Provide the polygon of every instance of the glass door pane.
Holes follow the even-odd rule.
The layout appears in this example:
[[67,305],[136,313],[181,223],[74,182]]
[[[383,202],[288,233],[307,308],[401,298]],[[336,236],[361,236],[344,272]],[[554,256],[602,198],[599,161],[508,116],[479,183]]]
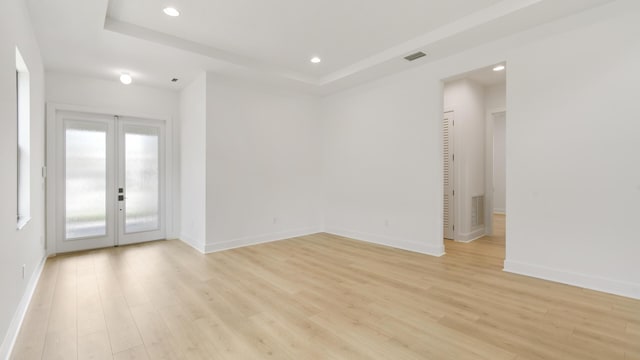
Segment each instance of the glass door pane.
[[76,124],[65,126],[65,222],[66,236],[68,240],[88,237],[105,236],[107,232],[107,126],[100,124]]
[[159,145],[159,130],[153,127],[125,126],[124,131],[124,142],[125,198],[125,233],[132,233],[156,230],[160,228],[160,205],[159,201],[160,191],[160,168]]

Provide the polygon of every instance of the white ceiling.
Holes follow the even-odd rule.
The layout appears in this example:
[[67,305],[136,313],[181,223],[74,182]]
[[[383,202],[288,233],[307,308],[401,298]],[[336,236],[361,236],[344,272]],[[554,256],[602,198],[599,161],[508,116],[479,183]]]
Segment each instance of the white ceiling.
[[[107,15],[112,19],[136,25],[241,55],[258,59],[265,63],[292,70],[310,77],[326,75],[408,40],[499,2],[501,0],[451,0],[441,1],[407,0],[380,1],[364,0],[321,0],[317,1],[301,0],[230,0],[226,1],[198,0],[176,0],[168,2],[181,11],[181,16],[177,18],[168,17],[162,11],[164,2],[153,0],[110,0]],[[316,54],[325,60],[319,65],[310,64],[309,59]]]
[[[203,70],[273,82],[280,82],[311,91],[341,87],[412,66],[401,57],[417,50],[425,50],[429,55],[418,63],[444,57],[473,45],[493,40],[612,0],[325,0],[319,1],[277,0],[27,0],[47,69],[117,80],[118,74],[123,71],[131,72],[136,83],[156,86],[180,88]],[[162,9],[170,5],[179,9],[182,15],[174,19],[163,14]],[[323,63],[315,65],[308,60],[315,55],[322,57]],[[181,79],[177,84],[169,82],[174,76]]]

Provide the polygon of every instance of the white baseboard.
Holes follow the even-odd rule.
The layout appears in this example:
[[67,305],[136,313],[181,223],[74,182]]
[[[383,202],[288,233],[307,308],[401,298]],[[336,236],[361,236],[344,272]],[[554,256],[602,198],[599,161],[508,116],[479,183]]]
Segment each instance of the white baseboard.
[[205,253],[205,246],[202,244],[198,244],[196,243],[191,239],[189,237],[181,236],[179,239],[179,240],[188,245],[194,249],[201,253]]
[[335,228],[327,228],[325,232],[336,235],[372,243],[424,254],[439,257],[445,254],[444,244],[436,245],[431,245],[408,240],[387,237],[380,235],[370,234]]
[[465,233],[459,234],[457,235],[455,240],[456,242],[469,243],[485,236],[486,235],[484,226],[482,227],[469,233]]
[[322,232],[321,228],[314,227],[306,228],[284,231],[273,233],[247,237],[236,239],[219,242],[205,244],[204,253],[210,253],[233,249],[248,246],[271,242],[283,240],[295,237],[305,236]]
[[640,284],[615,280],[583,274],[561,270],[509,260],[505,260],[503,270],[512,273],[534,277],[565,284],[589,289],[613,294],[632,298],[636,299],[640,299]]
[[11,354],[30,303],[36,288],[47,258],[45,255],[38,265],[31,277],[20,302],[10,324],[3,342],[0,345],[0,359],[8,360]]

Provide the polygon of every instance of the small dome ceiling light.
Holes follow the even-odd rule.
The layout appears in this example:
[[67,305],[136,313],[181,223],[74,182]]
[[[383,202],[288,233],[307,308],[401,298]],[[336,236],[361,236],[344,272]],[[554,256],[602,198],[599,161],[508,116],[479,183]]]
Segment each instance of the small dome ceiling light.
[[120,76],[120,80],[123,84],[128,85],[132,83],[132,78],[130,74],[128,73],[122,73]]

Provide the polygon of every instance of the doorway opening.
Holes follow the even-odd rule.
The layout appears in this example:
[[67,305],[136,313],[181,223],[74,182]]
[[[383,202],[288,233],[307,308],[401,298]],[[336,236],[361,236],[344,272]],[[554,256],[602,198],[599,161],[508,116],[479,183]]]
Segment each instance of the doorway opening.
[[444,80],[443,101],[443,234],[445,246],[449,251],[454,249],[467,252],[476,252],[500,259],[500,266],[504,260],[506,212],[506,130],[507,118],[506,95],[506,63],[500,63],[458,75]]

